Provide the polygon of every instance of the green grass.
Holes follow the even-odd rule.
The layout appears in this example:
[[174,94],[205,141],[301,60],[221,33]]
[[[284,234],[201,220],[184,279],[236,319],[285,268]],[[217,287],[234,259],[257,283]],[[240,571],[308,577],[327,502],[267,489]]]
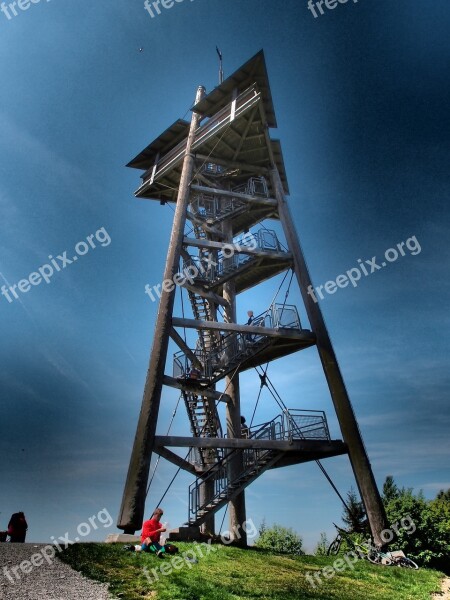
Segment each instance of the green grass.
[[[441,572],[423,569],[413,571],[396,567],[375,566],[360,560],[352,570],[349,566],[329,579],[322,576],[322,584],[312,588],[305,575],[320,572],[325,566],[331,566],[336,558],[309,556],[294,557],[274,554],[256,549],[246,550],[222,546],[213,546],[216,552],[203,550],[203,559],[196,550],[198,562],[190,565],[184,561],[180,569],[173,569],[170,574],[160,576],[159,581],[149,581],[144,572],[145,566],[152,578],[152,569],[158,569],[164,564],[170,565],[171,557],[160,560],[154,555],[123,551],[121,544],[75,544],[59,555],[63,560],[90,578],[110,584],[110,591],[114,596],[127,600],[303,600],[430,600],[430,593],[440,591]],[[196,545],[177,543],[181,553],[196,548]]]

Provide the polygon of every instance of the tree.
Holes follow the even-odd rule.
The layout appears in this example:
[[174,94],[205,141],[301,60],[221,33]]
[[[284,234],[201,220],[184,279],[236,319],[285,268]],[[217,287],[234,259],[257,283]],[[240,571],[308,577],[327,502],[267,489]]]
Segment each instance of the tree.
[[437,495],[436,500],[447,501],[445,502],[450,502],[450,488],[445,491],[441,489]]
[[355,491],[352,487],[347,494],[347,504],[344,508],[342,519],[350,532],[363,532],[367,526],[367,521],[363,503],[358,498]]
[[304,554],[302,547],[302,538],[291,528],[286,528],[275,523],[272,527],[267,527],[264,520],[259,529],[259,537],[255,543],[255,547],[271,550],[275,552],[290,554],[295,555],[300,555]]
[[383,490],[382,497],[384,504],[396,498],[398,498],[399,494],[399,490],[396,484],[395,484],[393,476],[389,475],[386,479],[383,485]]
[[326,556],[329,545],[329,544],[326,533],[321,531],[320,538],[315,550],[315,555],[318,556]]

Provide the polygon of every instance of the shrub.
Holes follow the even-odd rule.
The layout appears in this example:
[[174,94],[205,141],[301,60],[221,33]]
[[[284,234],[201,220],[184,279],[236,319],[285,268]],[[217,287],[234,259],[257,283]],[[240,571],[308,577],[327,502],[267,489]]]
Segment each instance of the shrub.
[[389,524],[400,522],[402,518],[410,517],[416,526],[416,530],[408,534],[407,530],[400,529],[398,535],[392,544],[393,547],[403,550],[405,554],[418,561],[421,565],[443,570],[449,573],[450,541],[450,493],[441,491],[435,500],[426,500],[421,492],[414,494],[411,488],[397,489],[397,494],[391,494],[389,500],[385,501],[385,508]]
[[280,525],[276,524],[267,529],[264,520],[259,529],[259,537],[255,544],[256,547],[270,550],[274,552],[284,553],[294,555],[300,555],[304,554],[302,547],[302,538],[291,528],[286,528]]
[[329,545],[329,544],[326,533],[321,531],[320,538],[315,550],[315,555],[318,556],[326,556]]

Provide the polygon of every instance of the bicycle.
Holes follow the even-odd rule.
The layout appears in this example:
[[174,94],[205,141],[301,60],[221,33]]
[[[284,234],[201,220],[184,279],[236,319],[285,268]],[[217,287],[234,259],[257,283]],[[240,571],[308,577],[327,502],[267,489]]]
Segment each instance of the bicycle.
[[354,541],[349,532],[339,527],[334,522],[333,524],[339,533],[327,549],[327,555],[337,555],[344,540],[351,549],[358,554],[360,558],[363,558],[376,565],[391,566],[396,566],[404,568],[419,569],[418,565],[408,557],[406,557],[402,551],[384,552],[375,547],[370,536],[365,544]]
[[333,524],[338,532],[336,537],[328,548],[327,555],[337,555],[339,552],[343,541],[361,558],[367,559],[372,562],[371,558],[372,552],[376,551],[370,538],[364,543],[355,541],[347,530],[341,528],[334,523]]
[[384,552],[380,550],[376,549],[372,554],[372,557],[368,559],[374,564],[388,566],[397,566],[403,568],[407,568],[417,570],[420,568],[413,560],[404,555],[403,551]]

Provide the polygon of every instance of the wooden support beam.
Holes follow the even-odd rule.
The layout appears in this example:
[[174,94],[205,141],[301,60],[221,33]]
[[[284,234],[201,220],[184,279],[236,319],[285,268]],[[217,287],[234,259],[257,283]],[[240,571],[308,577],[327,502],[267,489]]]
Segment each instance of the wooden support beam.
[[240,151],[245,140],[247,139],[248,133],[256,115],[258,114],[258,106],[256,106],[252,113],[249,116],[249,118],[247,124],[243,133],[240,141],[233,156],[233,160],[236,160],[239,155]]
[[346,451],[346,445],[340,440],[306,440],[296,439],[289,441],[258,439],[234,438],[205,438],[182,436],[155,436],[155,442],[156,446],[214,448],[247,449],[260,449],[290,451],[295,451],[316,452],[320,451],[327,452],[333,449],[337,451],[341,449],[344,454]]
[[[163,289],[159,305],[152,348],[140,413],[119,514],[117,526],[126,533],[132,533],[141,529],[144,515],[150,467],[162,390],[164,373],[170,334],[172,326],[171,321],[175,297],[175,290],[167,291]],[[186,213],[189,202],[190,186],[195,166],[192,148],[200,120],[200,115],[194,112],[192,118],[185,149],[181,153],[183,169],[180,181],[169,247],[163,279],[172,281],[178,270],[186,220]],[[205,89],[201,86],[197,89],[196,104],[205,96]]]
[[276,338],[303,340],[306,342],[310,342],[316,338],[310,330],[284,329],[275,329],[258,326],[235,324],[237,323],[229,323],[209,321],[200,321],[198,320],[173,317],[172,321],[173,327],[183,327],[200,330],[213,330],[233,332],[245,334],[253,334]]
[[195,158],[202,160],[234,169],[239,169],[243,171],[264,175],[270,174],[270,170],[266,167],[257,165],[253,165],[246,163],[226,160],[210,155],[206,155],[195,153]]
[[230,398],[227,394],[216,391],[209,388],[204,388],[199,385],[196,386],[190,383],[187,385],[180,381],[172,377],[165,375],[163,379],[163,384],[176,389],[181,390],[186,390],[197,394],[218,401],[229,402]]
[[177,466],[197,477],[200,473],[196,470],[195,466],[185,460],[173,452],[169,450],[163,446],[159,446],[155,445],[154,452]]
[[224,307],[228,307],[228,302],[221,296],[211,291],[208,291],[198,286],[192,285],[186,280],[181,286],[189,291],[193,292],[193,293]]
[[186,262],[190,263],[192,259],[192,258],[184,247],[182,246],[181,250],[180,251],[181,256]]
[[246,202],[250,205],[257,205],[270,206],[277,207],[277,200],[272,198],[268,198],[255,196],[224,190],[217,188],[198,185],[194,184],[190,186],[193,190],[209,194],[225,197],[230,197],[238,199]]
[[[285,195],[282,182],[274,158],[270,137],[267,126],[265,126],[266,142],[271,158],[272,168],[270,178],[278,203],[278,212],[287,242],[294,258],[294,269],[309,321],[313,330],[317,337],[317,348],[344,440],[348,447],[350,460],[355,477],[366,512],[375,543],[380,546],[385,545],[381,533],[388,525],[385,511],[362,438],[356,418],[321,310],[320,305],[312,299],[309,290],[313,288],[309,272]],[[264,110],[260,110],[261,117],[266,125]]]
[[188,209],[187,214],[187,218],[192,222],[198,225],[204,229],[204,231],[217,237],[222,238],[224,237],[221,231],[205,223],[205,221],[198,218],[191,212]]
[[171,338],[185,354],[190,360],[196,368],[201,370],[203,367],[201,363],[193,351],[189,347],[184,340],[173,327],[170,330],[169,334]]

